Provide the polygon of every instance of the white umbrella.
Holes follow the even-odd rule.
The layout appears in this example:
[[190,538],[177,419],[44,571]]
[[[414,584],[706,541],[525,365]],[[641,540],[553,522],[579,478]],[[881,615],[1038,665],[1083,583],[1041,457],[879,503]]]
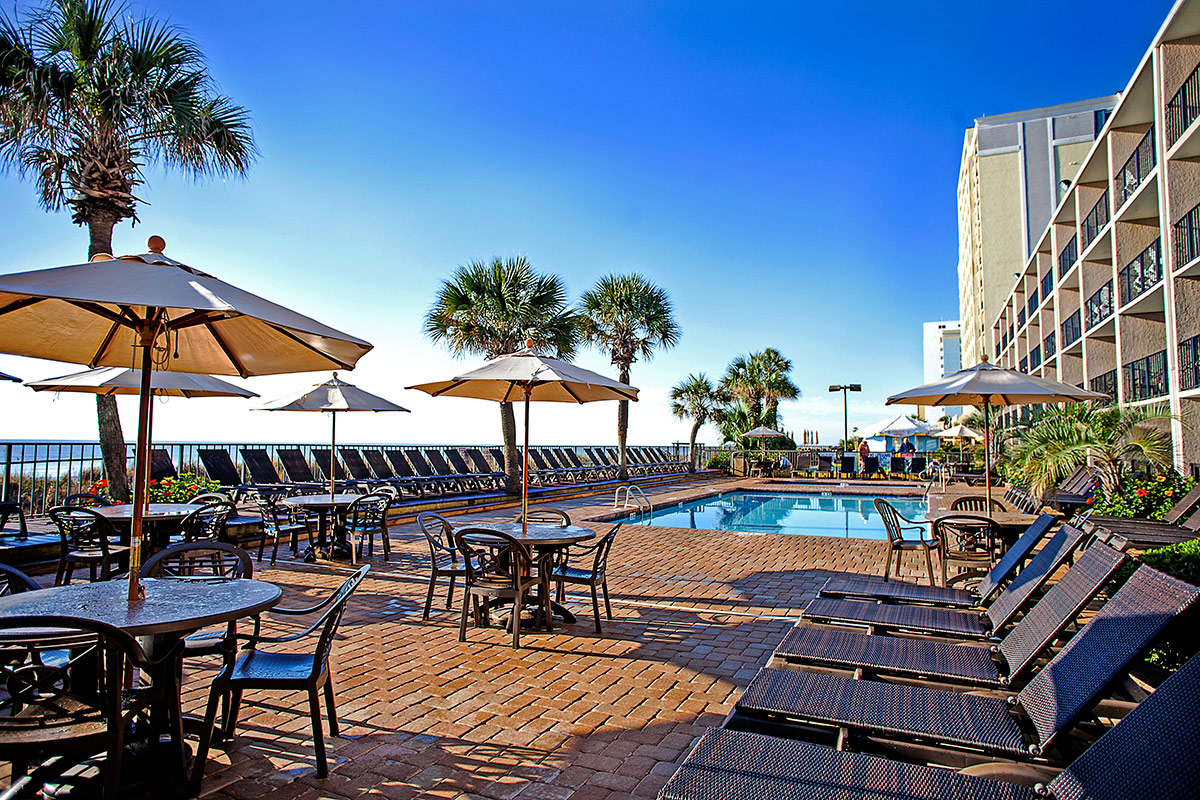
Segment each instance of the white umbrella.
[[328,412],[332,415],[330,463],[328,472],[330,483],[330,494],[331,500],[336,492],[335,482],[336,444],[336,421],[338,412],[357,411],[385,412],[390,411],[408,412],[409,410],[339,379],[335,371],[330,381],[284,396],[256,410]]
[[897,438],[902,438],[910,436],[931,434],[938,429],[930,424],[906,415],[901,414],[877,422],[859,430],[858,435],[863,438],[871,438],[877,436],[889,436]]
[[[36,391],[75,392],[116,395],[135,395],[139,393],[141,384],[141,374],[139,370],[116,367],[102,367],[56,378],[26,382],[26,386]],[[245,388],[209,375],[201,374],[162,372],[153,372],[151,376],[151,388],[154,395],[191,398],[204,397],[258,397],[257,393]]]
[[525,349],[494,359],[448,380],[432,382],[406,387],[423,391],[433,396],[467,397],[502,402],[524,401],[524,445],[522,495],[523,532],[526,526],[528,497],[529,402],[536,401],[581,403],[608,400],[637,400],[638,389],[586,369],[546,356],[539,355],[532,350],[532,341],[527,341]]
[[783,437],[787,435],[765,426],[759,426],[741,435],[744,438],[759,438],[762,445],[763,454],[765,458],[765,440],[768,438]]
[[985,465],[985,482],[989,506],[991,498],[991,460],[989,406],[1082,401],[1107,398],[1107,395],[1056,381],[1037,377],[991,364],[985,358],[984,362],[954,373],[938,380],[889,397],[886,405],[898,403],[929,406],[975,405],[983,407],[984,417]]
[[962,441],[965,439],[980,439],[984,436],[973,429],[961,424],[958,424],[937,433],[933,434],[936,438],[954,438],[959,440],[960,456],[960,462],[963,456],[963,446]]
[[124,257],[97,256],[89,263],[0,275],[0,352],[98,366],[136,367],[141,370],[129,575],[129,599],[139,599],[140,548],[148,482],[152,387],[150,378],[155,370],[248,376],[351,367],[373,346],[163,255],[166,241],[154,235],[148,242],[149,253]]

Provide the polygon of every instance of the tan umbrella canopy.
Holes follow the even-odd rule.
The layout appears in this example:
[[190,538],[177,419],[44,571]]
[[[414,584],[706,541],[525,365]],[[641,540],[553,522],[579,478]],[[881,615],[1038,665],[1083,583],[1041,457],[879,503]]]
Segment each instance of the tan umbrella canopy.
[[331,499],[336,492],[335,480],[336,446],[336,413],[350,411],[363,411],[384,412],[391,411],[408,412],[409,410],[339,379],[336,371],[330,380],[285,396],[270,403],[257,410],[331,412],[331,449],[329,471]]
[[759,438],[763,447],[763,453],[765,458],[765,440],[768,438],[783,437],[787,435],[765,426],[759,426],[741,435],[744,438]]
[[531,341],[527,341],[525,349],[492,360],[448,380],[431,382],[408,387],[426,392],[431,395],[474,398],[502,402],[524,401],[524,446],[522,498],[522,519],[527,516],[528,486],[529,402],[536,401],[581,403],[610,400],[637,400],[638,389],[586,369],[533,352]]
[[959,451],[960,462],[963,456],[963,439],[980,439],[984,436],[973,429],[961,424],[958,424],[937,433],[933,434],[936,438],[953,438],[958,439],[960,452]]
[[[116,395],[135,395],[139,393],[141,384],[141,370],[113,367],[101,367],[56,378],[26,382],[26,386],[36,391],[75,392]],[[151,376],[151,388],[154,395],[191,398],[206,397],[258,397],[257,393],[245,388],[209,375],[185,373],[153,372]]]
[[991,492],[991,461],[989,407],[1045,403],[1082,401],[1107,398],[1107,395],[1052,380],[1041,378],[991,364],[986,359],[979,364],[959,371],[935,381],[889,397],[885,403],[889,405],[898,403],[929,406],[968,405],[982,406],[984,414],[985,468],[985,484],[990,506]]
[[0,275],[0,352],[98,366],[134,367],[141,370],[138,436],[135,454],[134,508],[131,529],[130,600],[141,596],[138,574],[149,465],[151,377],[154,370],[248,376],[352,367],[372,346],[365,341],[343,333],[163,255],[165,241],[156,235],[148,240],[149,253],[116,258],[97,255],[90,263]]

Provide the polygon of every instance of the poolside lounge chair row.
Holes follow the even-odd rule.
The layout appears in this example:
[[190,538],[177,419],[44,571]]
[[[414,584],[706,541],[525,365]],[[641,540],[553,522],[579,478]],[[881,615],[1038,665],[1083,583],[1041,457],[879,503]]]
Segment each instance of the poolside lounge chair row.
[[[1193,797],[1200,794],[1200,773],[1177,769],[1178,758],[1189,762],[1200,745],[1200,717],[1195,710],[1195,693],[1200,690],[1200,658],[1195,658],[1079,756],[1080,746],[1101,730],[1094,707],[1109,696],[1118,680],[1169,625],[1199,604],[1200,589],[1142,565],[1073,636],[1067,634],[1079,615],[1117,574],[1126,556],[1102,541],[1092,540],[1067,571],[1034,601],[1035,593],[1087,539],[1076,525],[1064,525],[1051,536],[1041,516],[974,591],[851,578],[829,579],[816,600],[884,610],[880,612],[804,615],[776,649],[773,660],[751,682],[722,729],[705,734],[659,795],[677,800],[766,797],[875,798],[1028,798],[1043,796],[1021,786],[984,779],[979,774],[1043,781],[1062,770],[1050,785],[1052,797]],[[969,640],[987,634],[1004,637],[992,648],[971,645]],[[868,633],[835,623],[846,622],[868,625]],[[1017,569],[1038,543],[1042,546],[1023,569]],[[951,772],[971,765],[974,776]],[[985,631],[963,621],[975,617]],[[1018,690],[1007,697],[988,692]],[[905,636],[878,634],[886,628]]]
[[926,456],[914,456],[910,458],[892,457],[887,469],[881,468],[881,459],[877,456],[870,456],[863,460],[861,467],[856,456],[852,454],[845,454],[836,459],[834,454],[817,454],[815,458],[809,453],[802,452],[797,455],[796,462],[792,466],[793,472],[809,473],[814,477],[897,478],[917,477],[925,471],[928,465]]

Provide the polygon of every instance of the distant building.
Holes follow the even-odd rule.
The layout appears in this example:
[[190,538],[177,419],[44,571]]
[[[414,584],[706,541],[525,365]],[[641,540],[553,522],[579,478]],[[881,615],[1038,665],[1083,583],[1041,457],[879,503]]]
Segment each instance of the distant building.
[[[960,337],[961,322],[950,321],[924,322],[923,329],[924,383],[930,383],[944,376],[960,370],[963,366],[962,359]],[[942,416],[958,417],[962,412],[961,406],[930,409],[928,420],[934,423]]]
[[979,363],[987,352],[991,326],[1007,298],[1016,274],[1020,273],[1097,136],[1120,97],[1116,95],[1073,103],[977,118],[965,134],[958,188],[959,246],[958,268],[963,361],[970,366]]

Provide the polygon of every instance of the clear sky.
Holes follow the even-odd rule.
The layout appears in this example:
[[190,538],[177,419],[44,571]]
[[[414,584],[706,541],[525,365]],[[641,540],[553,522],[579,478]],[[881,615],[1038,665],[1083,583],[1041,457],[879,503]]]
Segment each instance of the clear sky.
[[[170,255],[376,344],[346,379],[412,409],[413,414],[347,415],[339,426],[346,440],[465,443],[499,440],[498,412],[485,401],[431,399],[402,387],[452,375],[464,365],[421,337],[421,320],[441,280],[466,261],[523,253],[540,269],[560,274],[575,297],[608,272],[640,271],[670,291],[684,335],[678,347],[632,369],[643,399],[631,409],[631,444],[686,440],[689,425],[670,418],[666,393],[690,371],[718,377],[733,356],[773,345],[793,360],[803,400],[781,406],[787,429],[818,429],[823,443],[841,438],[841,396],[827,394],[829,383],[862,383],[850,406],[851,427],[881,419],[885,396],[921,383],[921,322],[958,317],[956,183],[964,131],[973,118],[1106,95],[1122,90],[1173,3],[1142,0],[815,4],[791,2],[351,2],[182,0],[134,5],[183,27],[205,51],[220,88],[252,112],[261,157],[245,180],[200,182],[151,170],[136,229],[123,222],[113,237],[119,253],[143,252],[148,235],[162,235]],[[64,214],[41,211],[32,185],[0,175],[0,273],[80,262],[86,257],[87,235]],[[310,415],[250,411],[253,400],[172,400],[155,411],[158,439],[319,441],[328,425]],[[95,438],[92,397],[40,394],[6,383],[0,387],[5,421],[0,438]],[[534,442],[615,443],[615,405],[535,408]],[[76,371],[76,367],[0,355],[0,370],[31,380]],[[249,380],[267,399],[325,378],[313,373]],[[584,350],[576,362],[609,373],[608,359]],[[135,434],[134,406],[121,401],[127,436]]]

